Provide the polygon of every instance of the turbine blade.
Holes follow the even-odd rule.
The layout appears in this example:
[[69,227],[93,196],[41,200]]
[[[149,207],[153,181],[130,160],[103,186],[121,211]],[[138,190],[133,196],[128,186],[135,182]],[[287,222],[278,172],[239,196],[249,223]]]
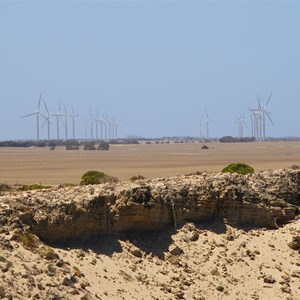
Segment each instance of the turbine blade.
[[33,112],[33,113],[28,114],[24,116],[21,117],[23,118],[27,117],[37,114],[37,112]]
[[266,113],[266,114],[273,126],[275,126],[273,121],[270,116],[269,113]]
[[266,103],[266,107],[267,106],[272,96],[272,91]]
[[43,103],[46,110],[49,115],[49,111],[45,101],[43,97],[42,96]]
[[38,103],[38,110],[39,112],[41,102],[42,94],[40,92],[40,95]]

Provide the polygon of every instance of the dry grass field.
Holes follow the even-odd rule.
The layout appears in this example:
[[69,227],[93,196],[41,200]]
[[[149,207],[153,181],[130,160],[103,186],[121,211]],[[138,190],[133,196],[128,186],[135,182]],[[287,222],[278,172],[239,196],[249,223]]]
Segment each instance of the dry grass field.
[[300,164],[300,142],[263,142],[259,143],[238,143],[234,144],[210,143],[208,151],[201,149],[202,144],[198,143],[180,144],[164,144],[112,145],[109,151],[66,151],[63,146],[51,152],[48,148],[0,148],[0,183],[15,184],[26,184],[39,183],[44,184],[79,183],[83,173],[89,170],[99,170],[123,180],[128,180],[131,176],[140,174],[148,178],[186,174],[198,171],[218,172],[229,163],[241,161],[251,165],[257,170],[276,169],[290,167],[294,164]]

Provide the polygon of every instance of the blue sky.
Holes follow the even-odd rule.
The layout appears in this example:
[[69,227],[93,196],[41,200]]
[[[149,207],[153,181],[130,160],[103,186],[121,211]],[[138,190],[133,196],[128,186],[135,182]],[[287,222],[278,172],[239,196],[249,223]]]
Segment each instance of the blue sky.
[[[256,94],[260,96],[263,102],[273,93],[269,106],[275,126],[267,123],[267,136],[299,136],[300,86],[300,2],[294,1],[271,2],[181,1],[76,1],[8,2],[0,2],[0,140],[13,139],[32,139],[36,137],[35,118],[20,118],[35,110],[40,91],[52,112],[56,112],[61,98],[69,110],[73,107],[80,116],[76,123],[77,137],[85,137],[84,123],[89,116],[89,111],[107,112],[109,116],[122,120],[119,126],[119,136],[135,135],[149,137],[174,136],[198,136],[199,129],[195,123],[208,112],[210,118],[216,121],[210,128],[211,136],[238,135],[234,117],[245,111],[247,126],[245,134],[250,135],[250,116],[246,106],[257,105]],[[40,136],[46,138],[46,126]],[[55,129],[53,124],[52,134],[54,138]]]

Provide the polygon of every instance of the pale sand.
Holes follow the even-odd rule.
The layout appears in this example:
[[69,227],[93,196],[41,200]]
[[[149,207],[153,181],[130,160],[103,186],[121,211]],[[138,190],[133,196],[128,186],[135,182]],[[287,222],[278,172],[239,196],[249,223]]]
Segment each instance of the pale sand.
[[[300,258],[298,252],[287,247],[293,235],[300,234],[300,220],[276,230],[269,230],[259,229],[247,231],[230,227],[217,222],[194,228],[194,224],[187,224],[176,233],[171,230],[152,234],[124,236],[113,236],[93,241],[85,246],[79,244],[67,249],[59,247],[54,248],[55,252],[67,263],[66,267],[57,267],[55,262],[45,260],[38,254],[33,253],[23,248],[21,244],[17,247],[17,242],[13,242],[15,249],[11,252],[2,250],[1,255],[14,264],[3,275],[0,279],[0,284],[7,288],[8,284],[14,285],[13,290],[14,299],[33,299],[34,295],[39,294],[42,299],[53,299],[49,296],[45,297],[43,287],[62,297],[61,299],[202,299],[259,299],[263,300],[272,299],[300,299]],[[73,275],[75,266],[85,275],[79,281],[71,286],[66,286],[62,284],[64,278]],[[184,251],[181,255],[172,255],[167,251],[175,245],[179,247]],[[199,233],[199,239],[191,242],[191,233]],[[264,277],[272,276],[274,283],[264,283]],[[139,257],[133,255],[132,249],[136,249]],[[55,268],[54,272],[49,272],[49,265]],[[80,298],[86,293],[91,298]],[[224,287],[223,291],[218,291],[217,286]],[[6,265],[0,261],[0,266]]]

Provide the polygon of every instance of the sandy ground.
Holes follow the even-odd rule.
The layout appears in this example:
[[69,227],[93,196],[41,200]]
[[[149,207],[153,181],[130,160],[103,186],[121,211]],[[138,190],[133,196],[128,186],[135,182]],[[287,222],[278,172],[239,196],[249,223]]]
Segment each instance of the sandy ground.
[[0,269],[3,275],[0,279],[0,288],[15,299],[127,299],[164,299],[168,300],[179,299],[212,300],[216,299],[295,300],[300,299],[300,259],[298,251],[290,249],[288,245],[294,235],[300,235],[300,219],[277,230],[234,228],[219,221],[196,226],[190,222],[175,232],[172,228],[162,232],[104,237],[84,245],[53,246],[54,251],[59,257],[53,260],[42,258],[38,252],[31,252],[14,240],[12,243],[14,250],[1,250]]
[[89,170],[99,170],[123,180],[128,180],[134,175],[142,175],[150,179],[154,178],[186,174],[198,171],[220,172],[229,163],[241,161],[250,164],[257,170],[277,169],[289,167],[295,164],[300,164],[300,142],[263,142],[259,143],[242,143],[232,144],[210,143],[208,151],[201,149],[202,143],[149,145],[145,144],[135,145],[111,145],[110,151],[67,151],[62,146],[51,152],[48,148],[0,148],[0,183],[17,184],[26,184],[39,183],[44,184],[79,183],[82,174]]

